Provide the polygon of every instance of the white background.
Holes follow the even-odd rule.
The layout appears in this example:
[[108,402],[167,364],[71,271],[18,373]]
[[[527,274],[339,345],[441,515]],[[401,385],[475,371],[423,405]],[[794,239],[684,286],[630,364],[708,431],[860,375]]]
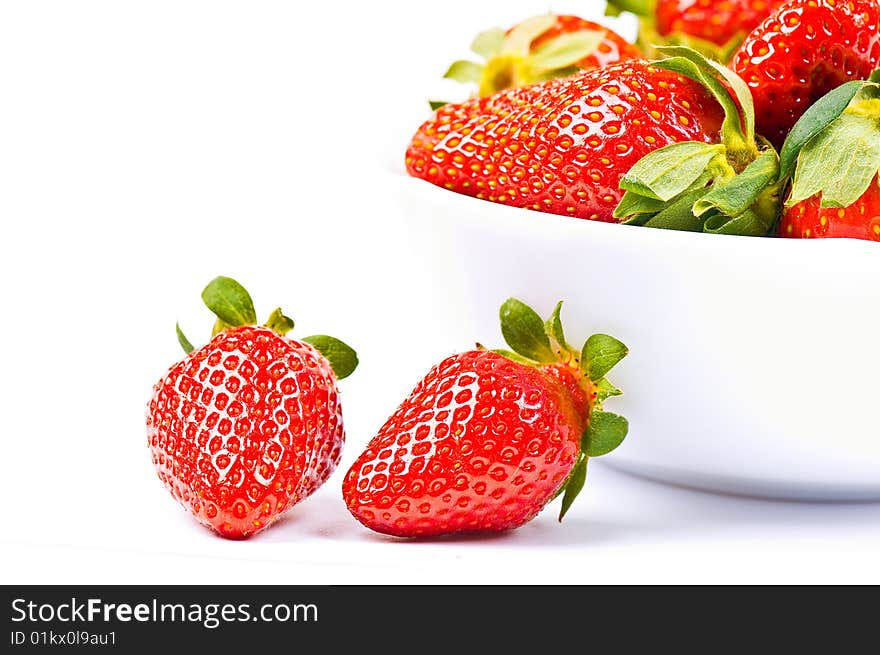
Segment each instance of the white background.
[[[0,583],[416,583],[880,582],[880,505],[785,503],[721,496],[658,485],[592,464],[586,491],[561,526],[552,507],[522,529],[500,536],[409,543],[372,534],[350,517],[340,497],[341,474],[431,362],[408,354],[435,305],[424,295],[417,258],[401,235],[391,170],[399,167],[407,139],[426,115],[424,100],[463,93],[440,78],[448,62],[464,54],[473,33],[551,9],[583,12],[587,2],[445,0],[442,4],[410,2],[5,2],[0,9],[0,255],[3,354],[0,358],[0,476],[2,511]],[[362,367],[342,385],[348,443],[340,471],[274,528],[246,542],[227,542],[198,525],[172,500],[153,474],[142,416],[153,383],[180,354],[172,328],[178,319],[196,344],[206,341],[212,319],[198,301],[202,286],[217,274],[233,275],[250,289],[262,315],[280,303],[297,321],[296,336],[326,331],[357,347]],[[436,347],[436,360],[469,343],[452,334]]]

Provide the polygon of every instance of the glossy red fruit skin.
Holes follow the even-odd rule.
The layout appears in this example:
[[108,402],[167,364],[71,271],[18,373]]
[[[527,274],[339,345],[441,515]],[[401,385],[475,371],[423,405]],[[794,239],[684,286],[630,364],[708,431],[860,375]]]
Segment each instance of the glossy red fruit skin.
[[726,45],[737,35],[745,36],[785,0],[658,0],[655,8],[656,27],[659,34],[666,36],[673,32],[677,32],[702,39],[720,46]]
[[428,373],[378,432],[348,471],[343,483],[343,495],[348,509],[362,524],[380,533],[406,537],[501,531],[517,527],[533,518],[563,484],[575,464],[590,399],[569,373],[556,371],[554,376],[488,351],[471,351],[447,358]]
[[755,106],[757,131],[779,149],[789,131],[807,108],[828,92],[851,79],[866,79],[880,63],[880,4],[875,0],[790,0],[759,25],[746,39],[731,61],[731,66],[745,81],[752,91]]
[[336,468],[345,439],[335,378],[327,360],[309,344],[292,340],[263,327],[249,326],[228,329],[169,369],[156,384],[147,411],[148,443],[159,478],[172,495],[203,524],[227,538],[246,538],[266,528],[290,507],[316,490]]
[[411,175],[460,193],[508,205],[593,220],[616,222],[612,214],[623,193],[618,186],[620,178],[645,154],[665,145],[686,140],[717,142],[723,117],[721,108],[700,84],[671,72],[649,66],[647,62],[634,60],[564,78],[441,107],[415,134],[406,153],[406,168]]
[[880,241],[880,187],[876,176],[863,195],[853,204],[845,208],[820,208],[820,196],[815,196],[789,207],[784,211],[778,227],[778,235],[782,237],[799,238],[851,238],[875,241]]
[[558,15],[556,19],[556,24],[533,41],[531,47],[532,52],[545,43],[564,34],[585,30],[604,32],[605,37],[594,52],[577,62],[577,66],[586,70],[600,68],[621,61],[641,58],[642,54],[638,47],[630,43],[615,32],[600,24],[571,15]]

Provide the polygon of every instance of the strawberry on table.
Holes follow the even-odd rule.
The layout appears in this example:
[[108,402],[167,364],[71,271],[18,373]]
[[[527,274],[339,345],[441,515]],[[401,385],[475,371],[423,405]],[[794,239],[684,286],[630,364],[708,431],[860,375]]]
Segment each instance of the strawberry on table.
[[791,0],[778,8],[749,35],[732,59],[731,66],[752,89],[757,117],[757,131],[777,147],[781,146],[789,131],[805,110],[823,95],[847,81],[865,79],[880,63],[880,3],[876,0]]
[[798,238],[847,237],[867,240],[880,241],[880,120],[880,83],[873,81],[853,81],[839,87],[822,98],[805,113],[792,130],[781,152],[782,175],[794,174],[778,230],[779,236]]
[[608,28],[591,21],[570,15],[556,15],[548,13],[525,20],[507,31],[497,28],[482,32],[472,41],[472,50],[486,60],[482,63],[463,60],[454,62],[444,76],[465,83],[475,83],[481,96],[488,95],[509,88],[524,86],[549,79],[571,75],[581,70],[595,69],[618,61],[640,57],[639,49]]
[[258,325],[252,301],[245,288],[229,277],[218,277],[207,285],[201,297],[217,318],[211,341],[196,350],[177,327],[178,339],[188,356],[171,367],[155,385],[147,411],[148,444],[159,477],[170,493],[202,523],[228,538],[245,538],[267,528],[292,506],[316,490],[336,468],[345,437],[336,380],[348,376],[358,363],[355,352],[341,341],[324,335],[295,340],[285,336],[295,324],[277,308],[264,325]]
[[560,521],[584,485],[588,458],[606,454],[618,446],[627,434],[626,419],[601,410],[604,399],[621,393],[604,377],[628,352],[622,343],[608,335],[593,335],[579,351],[565,342],[560,316],[561,302],[546,323],[530,308],[516,299],[509,299],[500,307],[502,333],[514,352],[479,349],[453,355],[431,369],[378,432],[345,475],[342,492],[350,512],[365,526],[381,533],[409,537],[468,532],[497,532],[517,527],[531,519],[557,495],[563,495],[559,516]]

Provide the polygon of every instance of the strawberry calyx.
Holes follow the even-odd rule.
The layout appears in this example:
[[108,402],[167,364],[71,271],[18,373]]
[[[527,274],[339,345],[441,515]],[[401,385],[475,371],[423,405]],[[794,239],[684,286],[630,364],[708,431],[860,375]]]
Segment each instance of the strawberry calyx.
[[570,474],[556,494],[563,496],[559,517],[560,522],[584,486],[588,459],[609,453],[621,444],[628,432],[628,421],[623,417],[603,410],[603,404],[609,398],[623,393],[605,377],[628,353],[628,348],[617,339],[605,334],[595,334],[588,338],[580,350],[567,344],[560,316],[563,301],[558,302],[549,318],[545,321],[530,307],[518,299],[509,298],[500,306],[501,333],[511,350],[497,350],[493,351],[520,363],[538,368],[568,389],[576,410],[581,416],[584,427],[577,461]]
[[505,89],[519,87],[573,74],[579,70],[578,62],[595,52],[605,38],[605,31],[585,29],[562,34],[533,48],[533,42],[556,25],[558,16],[550,13],[530,18],[520,23],[508,32],[500,28],[494,28],[478,34],[471,45],[471,50],[483,59],[483,63],[460,59],[451,64],[443,77],[463,83],[476,84],[478,96],[486,96]]
[[[212,338],[227,330],[244,326],[256,326],[258,321],[252,298],[246,289],[234,279],[224,276],[218,276],[209,282],[202,292],[201,296],[204,303],[216,318],[212,331]],[[354,371],[358,363],[356,352],[349,346],[338,339],[325,335],[314,335],[300,339],[316,348],[328,361],[337,379],[343,379]],[[285,315],[279,307],[272,311],[263,326],[282,336],[287,335],[295,326],[293,319]],[[185,353],[190,354],[195,348],[184,334],[178,322],[176,326],[177,339]]]
[[621,179],[619,185],[625,192],[613,214],[624,223],[657,228],[755,236],[765,236],[771,232],[779,214],[778,154],[768,142],[755,134],[755,113],[751,93],[743,80],[731,70],[684,46],[672,46],[659,48],[668,58],[651,63],[656,67],[672,71],[701,83],[720,104],[724,112],[720,143],[707,143],[700,141],[683,141],[660,148],[644,156]]
[[858,80],[845,83],[822,97],[805,112],[791,130],[783,145],[780,156],[780,181],[791,181],[791,187],[785,205],[791,206],[819,194],[821,208],[848,207],[864,194],[880,172],[880,69],[867,80]]

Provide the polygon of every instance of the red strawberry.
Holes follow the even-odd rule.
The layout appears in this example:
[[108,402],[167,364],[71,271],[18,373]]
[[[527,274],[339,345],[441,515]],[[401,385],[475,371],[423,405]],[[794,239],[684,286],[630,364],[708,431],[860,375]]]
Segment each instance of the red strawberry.
[[643,155],[665,145],[681,141],[717,142],[723,117],[721,108],[702,85],[677,73],[656,68],[643,61],[630,61],[556,80],[444,106],[419,128],[406,152],[406,167],[410,174],[455,191],[491,201],[558,214],[614,222],[612,212],[623,194],[617,185],[622,177]]
[[292,328],[294,322],[275,309],[266,326],[257,326],[251,297],[236,281],[220,276],[208,284],[201,297],[218,318],[213,339],[195,351],[178,328],[178,337],[188,356],[176,364],[156,383],[147,413],[148,444],[160,479],[173,496],[202,523],[228,538],[245,538],[267,528],[289,508],[317,489],[334,470],[340,457],[344,436],[336,379],[350,375],[358,361],[352,349],[332,337],[316,336],[298,341],[282,336]]
[[880,82],[848,82],[823,97],[806,112],[794,127],[783,148],[781,157],[782,175],[787,177],[793,169],[793,180],[778,230],[779,236],[800,238],[843,237],[880,241],[880,130]]
[[865,79],[880,62],[880,3],[874,0],[790,0],[775,11],[748,36],[732,60],[732,67],[752,89],[757,117],[757,132],[779,147],[801,114],[821,96],[848,80]]
[[504,89],[524,86],[549,79],[571,75],[582,69],[586,70],[599,68],[612,63],[641,56],[639,49],[608,28],[576,16],[545,14],[524,21],[507,31],[497,28],[478,34],[472,45],[472,50],[486,59],[484,64],[460,60],[451,65],[445,76],[466,83],[478,83],[478,95],[488,95]]
[[687,37],[700,39],[722,47],[722,50],[731,50],[751,31],[778,6],[785,0],[657,0],[655,11],[656,27],[659,34],[668,38],[675,35],[679,36],[678,41],[687,43]]
[[564,493],[560,521],[584,483],[588,456],[603,455],[617,446],[626,435],[627,423],[622,417],[600,411],[603,399],[620,393],[603,377],[628,351],[619,341],[604,335],[593,335],[579,352],[566,345],[559,317],[560,302],[546,325],[532,309],[511,298],[501,308],[502,333],[515,352],[476,350],[449,357],[431,370],[374,437],[349,470],[343,482],[343,494],[349,510],[364,525],[379,532],[400,536],[425,536],[464,532],[490,532],[516,528],[532,518],[559,493]]

